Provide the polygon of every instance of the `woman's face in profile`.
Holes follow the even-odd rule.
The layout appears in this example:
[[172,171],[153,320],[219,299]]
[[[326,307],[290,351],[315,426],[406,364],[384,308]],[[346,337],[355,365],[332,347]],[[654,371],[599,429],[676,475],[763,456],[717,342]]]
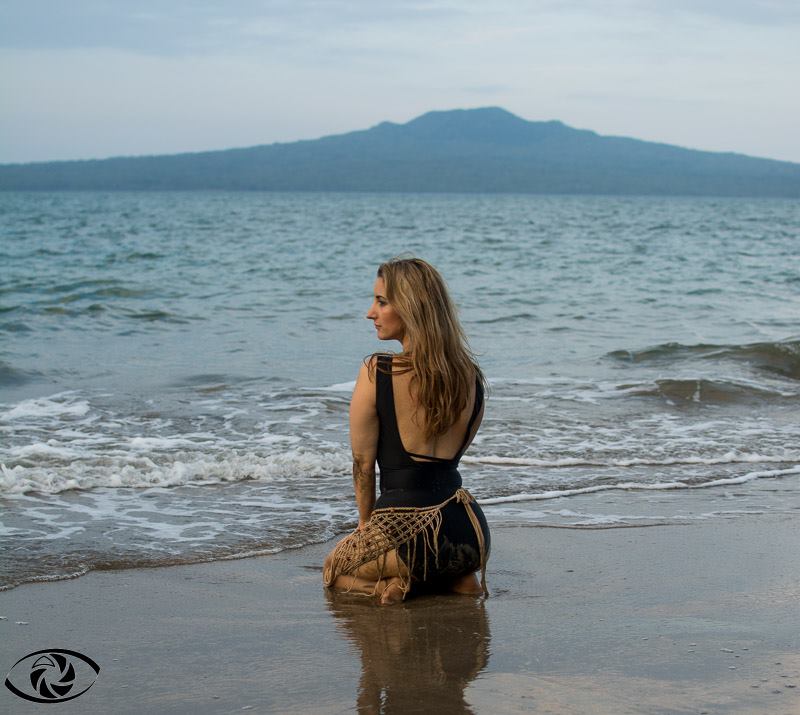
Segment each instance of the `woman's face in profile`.
[[402,320],[388,301],[386,297],[384,278],[378,277],[374,285],[374,300],[366,318],[373,321],[376,329],[378,340],[397,340],[402,342],[405,334],[405,328]]

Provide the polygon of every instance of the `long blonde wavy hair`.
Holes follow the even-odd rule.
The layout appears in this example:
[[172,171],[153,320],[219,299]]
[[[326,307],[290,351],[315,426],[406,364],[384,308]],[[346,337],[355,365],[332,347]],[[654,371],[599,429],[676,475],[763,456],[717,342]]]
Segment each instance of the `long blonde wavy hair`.
[[376,275],[384,280],[386,297],[404,323],[410,349],[393,357],[393,372],[399,374],[410,372],[417,392],[417,399],[426,417],[424,428],[426,438],[432,438],[445,432],[455,423],[466,406],[468,397],[476,378],[486,387],[485,378],[469,345],[443,278],[434,267],[422,259],[397,257],[381,264]]

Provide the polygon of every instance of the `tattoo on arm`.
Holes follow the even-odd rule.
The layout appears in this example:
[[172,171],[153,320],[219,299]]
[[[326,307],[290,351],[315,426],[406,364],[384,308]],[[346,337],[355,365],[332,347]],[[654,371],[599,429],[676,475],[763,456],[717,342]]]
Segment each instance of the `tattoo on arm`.
[[364,463],[354,459],[353,466],[353,478],[357,486],[369,486],[374,482],[375,474],[375,470],[374,465],[369,466]]
[[369,518],[375,503],[375,468],[374,461],[370,464],[354,458],[353,465],[353,474],[355,498],[359,514],[359,524],[365,523]]

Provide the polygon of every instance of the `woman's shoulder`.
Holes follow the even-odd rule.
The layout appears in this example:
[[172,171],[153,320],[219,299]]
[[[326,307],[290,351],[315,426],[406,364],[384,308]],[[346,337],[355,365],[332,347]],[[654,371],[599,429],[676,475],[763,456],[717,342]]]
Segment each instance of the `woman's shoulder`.
[[359,379],[365,378],[374,383],[376,379],[376,375],[380,372],[388,372],[391,368],[392,355],[388,353],[376,352],[364,357],[360,366]]
[[393,359],[396,356],[392,353],[386,352],[375,352],[363,358],[362,363],[372,370],[377,368],[386,369],[391,367]]

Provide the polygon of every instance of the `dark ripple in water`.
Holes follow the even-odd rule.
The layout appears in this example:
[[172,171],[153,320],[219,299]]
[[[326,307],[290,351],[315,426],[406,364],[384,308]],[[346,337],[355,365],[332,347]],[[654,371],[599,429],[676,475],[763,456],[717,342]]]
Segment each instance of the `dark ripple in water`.
[[[0,386],[16,386],[26,384],[42,376],[40,373],[18,369],[0,360]],[[3,326],[0,326],[1,331]]]
[[608,356],[624,362],[670,364],[692,359],[721,361],[730,360],[746,363],[757,369],[771,372],[794,379],[800,379],[800,340],[785,340],[781,341],[734,345],[712,345],[708,344],[686,345],[675,343],[668,343],[640,350],[615,350]]
[[630,396],[662,398],[672,404],[748,404],[758,402],[800,400],[800,393],[792,394],[734,382],[701,378],[699,379],[657,379],[654,386],[640,385],[620,385],[618,389]]

